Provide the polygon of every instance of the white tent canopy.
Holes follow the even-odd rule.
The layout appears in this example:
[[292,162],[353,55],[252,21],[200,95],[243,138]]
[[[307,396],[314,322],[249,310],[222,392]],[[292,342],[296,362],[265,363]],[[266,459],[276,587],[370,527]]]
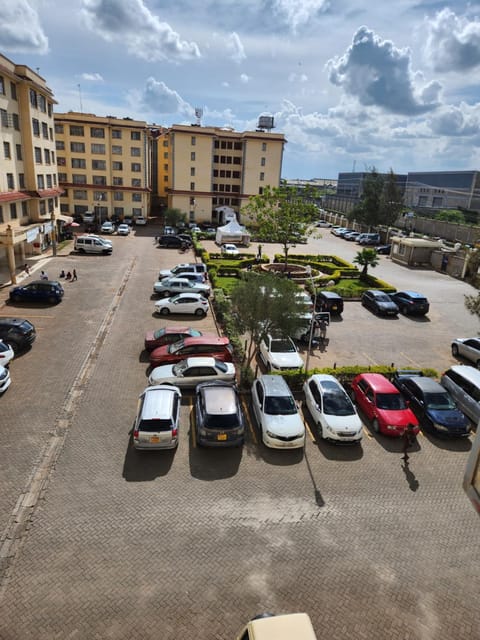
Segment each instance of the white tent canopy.
[[250,235],[243,225],[240,225],[235,217],[225,225],[217,228],[216,237],[215,241],[219,245],[226,243],[236,243],[248,246],[250,243]]

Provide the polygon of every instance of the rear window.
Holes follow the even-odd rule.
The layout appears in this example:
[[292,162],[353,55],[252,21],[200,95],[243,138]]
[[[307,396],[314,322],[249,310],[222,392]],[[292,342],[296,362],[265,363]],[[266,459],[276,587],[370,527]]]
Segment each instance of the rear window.
[[237,413],[232,414],[222,414],[216,415],[206,414],[205,416],[204,427],[212,429],[233,429],[239,427],[239,421]]
[[168,431],[172,429],[172,424],[171,420],[161,419],[152,419],[150,420],[142,420],[139,425],[139,431],[146,432],[157,432]]

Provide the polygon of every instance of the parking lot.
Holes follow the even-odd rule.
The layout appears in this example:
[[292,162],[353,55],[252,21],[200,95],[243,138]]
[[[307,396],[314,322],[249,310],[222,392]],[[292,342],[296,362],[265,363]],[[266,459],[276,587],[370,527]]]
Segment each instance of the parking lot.
[[[184,393],[179,447],[177,451],[142,453],[133,451],[129,437],[138,395],[146,384],[148,361],[142,351],[144,331],[164,324],[163,318],[153,318],[152,286],[158,270],[188,259],[173,249],[156,250],[149,226],[124,238],[113,237],[113,256],[60,256],[45,263],[52,278],[62,269],[77,269],[79,281],[65,284],[65,298],[58,307],[4,306],[1,315],[21,315],[34,321],[39,335],[31,351],[11,363],[12,385],[3,398],[0,513],[2,534],[0,638],[146,638],[231,639],[247,619],[261,612],[308,611],[319,638],[474,639],[480,626],[478,562],[475,534],[478,519],[460,486],[470,441],[449,441],[421,435],[407,468],[401,462],[401,443],[373,434],[365,427],[362,446],[336,447],[319,441],[310,419],[305,452],[271,451],[262,446],[249,411],[249,394],[243,397],[248,432],[243,449],[207,450],[194,445],[191,394]],[[454,362],[449,350],[452,337],[476,334],[479,322],[462,308],[463,295],[472,289],[439,273],[406,271],[384,258],[374,273],[398,287],[424,291],[432,304],[428,320],[376,318],[357,302],[347,303],[342,320],[331,324],[327,349],[312,356],[311,366],[384,363],[400,366],[429,366],[439,370]],[[326,235],[312,242],[312,251],[354,252],[356,247]],[[209,331],[217,330],[211,313],[205,319],[171,320]]]

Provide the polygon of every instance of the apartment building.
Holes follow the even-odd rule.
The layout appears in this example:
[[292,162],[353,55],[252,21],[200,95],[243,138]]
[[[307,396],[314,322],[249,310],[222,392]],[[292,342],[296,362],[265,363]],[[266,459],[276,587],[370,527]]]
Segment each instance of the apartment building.
[[53,111],[55,101],[52,92],[40,75],[25,65],[17,64],[0,54],[0,213],[0,270],[3,279],[7,275],[15,282],[15,268],[31,255],[41,253],[52,241],[52,234],[59,212],[59,197],[62,191],[58,183],[55,149]]
[[150,212],[151,176],[151,137],[146,122],[128,118],[104,117],[76,112],[54,113],[57,160],[59,185],[64,189],[60,202],[62,214],[73,216],[93,212],[98,223],[113,217],[120,219],[148,216]]
[[186,214],[189,221],[222,223],[219,207],[228,206],[237,213],[237,218],[241,221],[241,212],[251,196],[261,194],[266,186],[280,186],[283,152],[286,140],[283,134],[270,133],[262,130],[237,132],[230,128],[207,127],[196,125],[174,125],[166,129],[157,130],[157,149],[155,154],[158,194],[166,206],[179,209]]

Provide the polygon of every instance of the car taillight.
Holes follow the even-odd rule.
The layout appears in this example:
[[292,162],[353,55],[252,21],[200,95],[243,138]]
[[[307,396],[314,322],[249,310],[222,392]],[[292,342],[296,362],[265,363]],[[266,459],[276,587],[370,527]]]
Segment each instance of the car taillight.
[[172,437],[177,437],[178,433],[178,429],[179,428],[175,427],[173,428],[172,429]]
[[139,430],[138,429],[134,429],[133,434],[133,438],[136,439],[137,439],[139,434]]

